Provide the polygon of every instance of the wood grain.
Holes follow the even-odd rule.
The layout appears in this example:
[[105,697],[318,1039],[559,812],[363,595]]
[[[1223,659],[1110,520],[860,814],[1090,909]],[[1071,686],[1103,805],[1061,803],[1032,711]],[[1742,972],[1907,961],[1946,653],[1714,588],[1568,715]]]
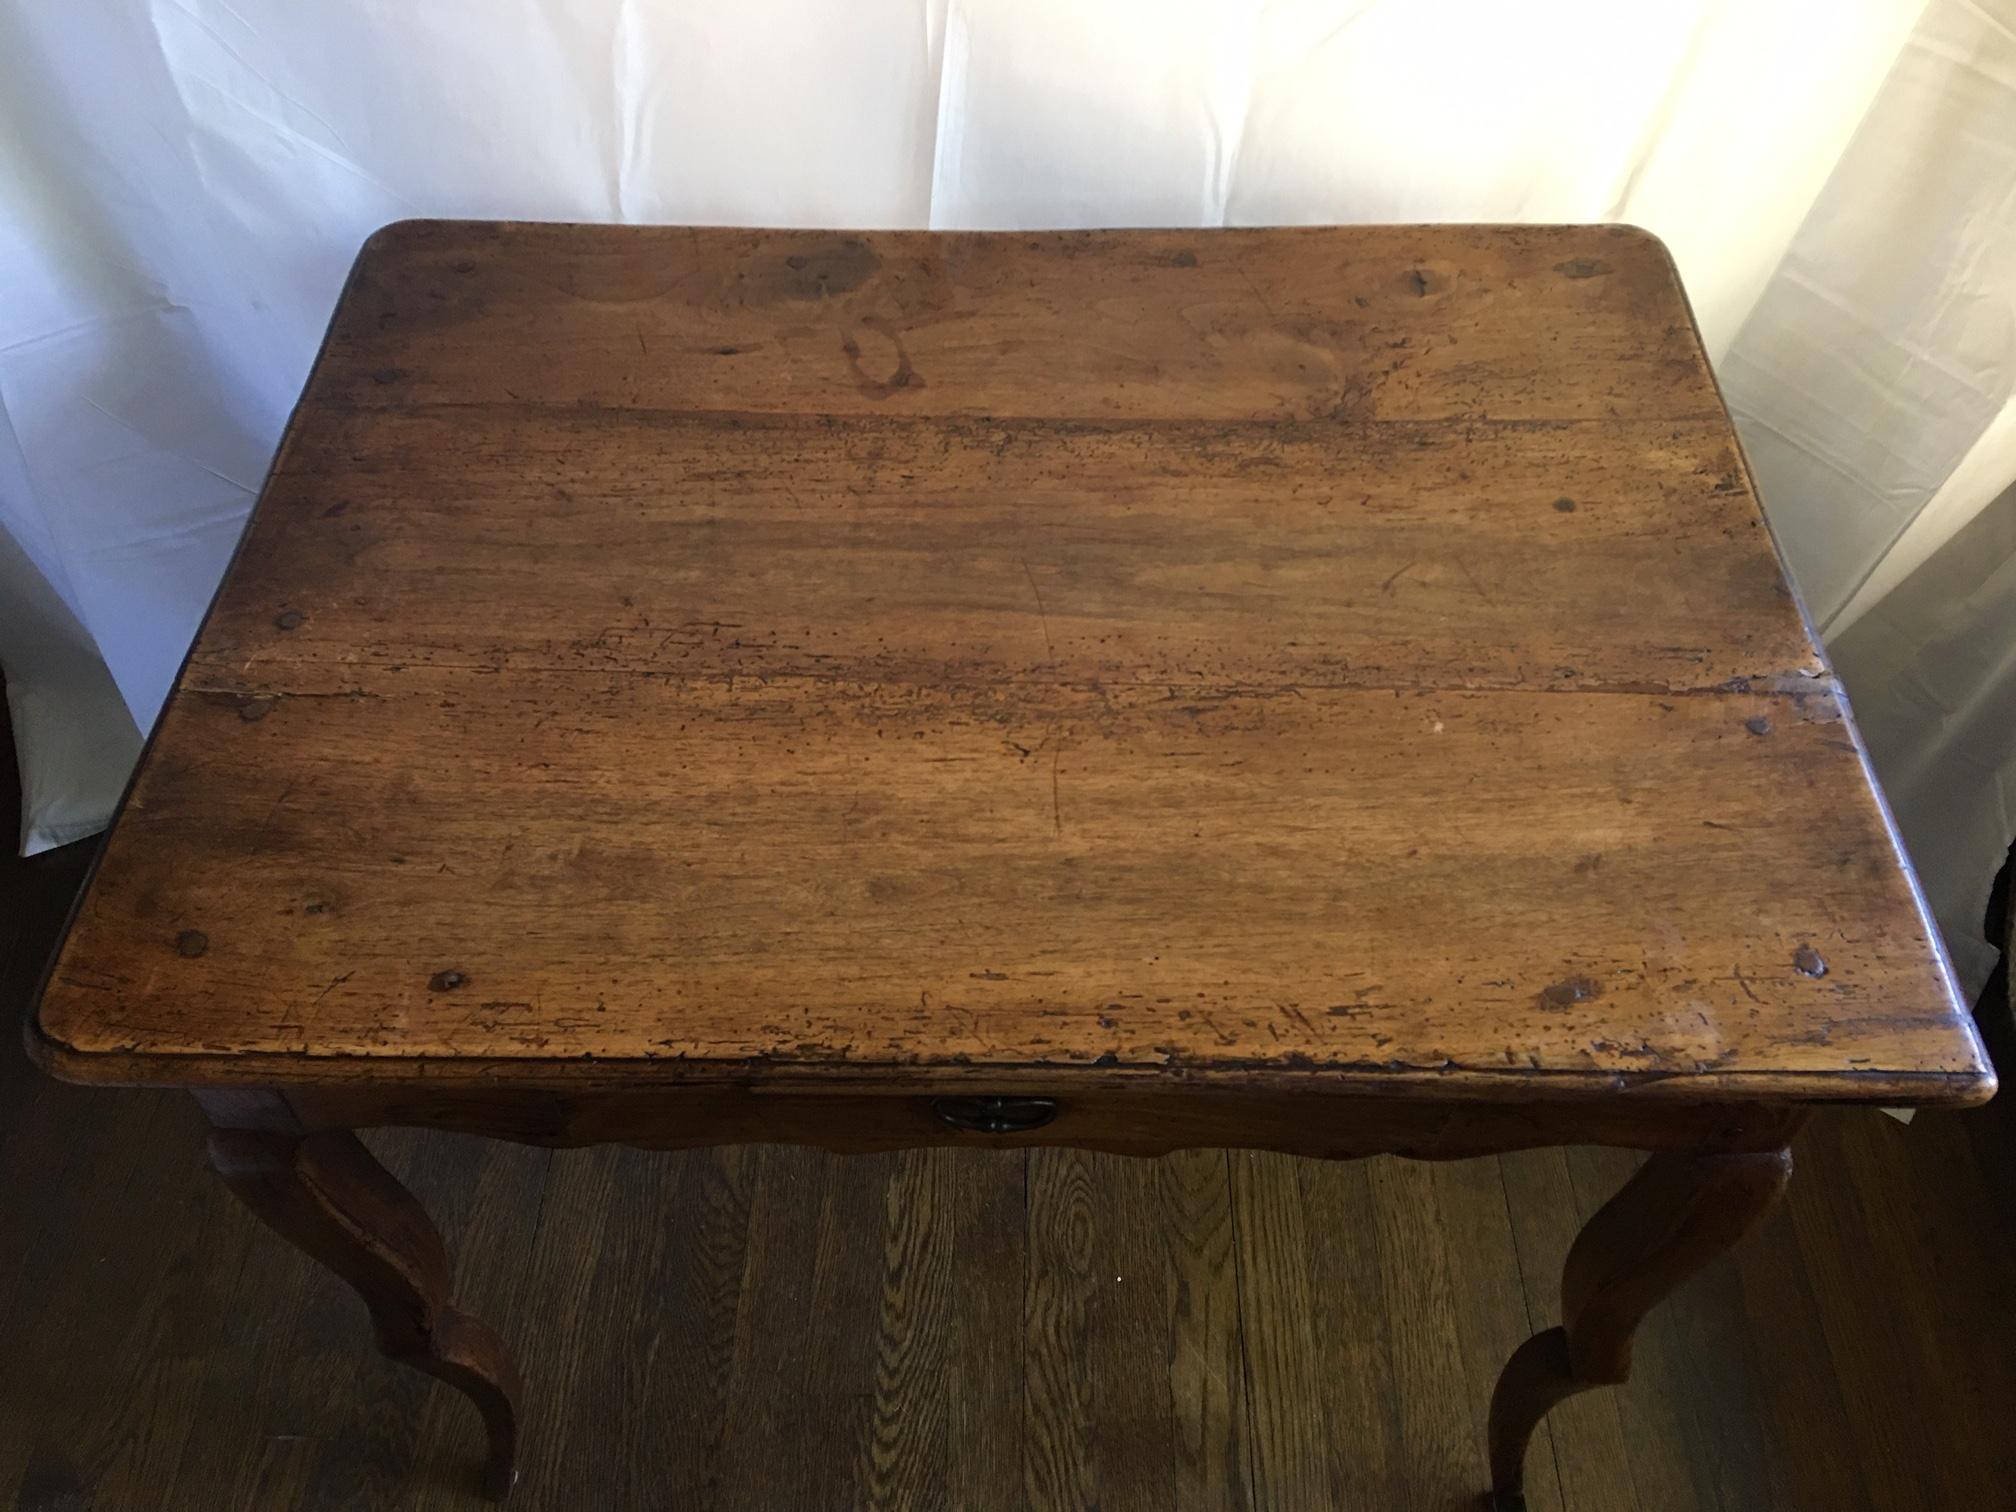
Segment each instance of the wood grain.
[[665,1079],[1042,1067],[1553,1085],[1574,1092],[1700,1076],[1735,1094],[1970,1100],[1987,1087],[1829,682],[1784,586],[1669,264],[1656,242],[1618,229],[1402,228],[1195,235],[856,236],[413,223],[367,246],[235,566],[169,709],[40,1012],[39,1045],[61,1075],[199,1082],[341,1079],[363,1060],[545,1078],[610,1063]]
[[837,233],[403,222],[368,242],[336,317],[310,396],[318,402],[386,410],[437,404],[734,412],[1277,421],[1354,419],[1716,417],[1715,393],[1665,248],[1633,227],[1392,227],[1009,234]]
[[1032,1153],[1028,1158],[1029,1283],[1026,1298],[1024,1354],[1025,1500],[1034,1506],[1089,1507],[1099,1505],[1097,1468],[1087,1435],[1096,1392],[1095,1362],[1088,1347],[1088,1312],[1099,1289],[1093,1248],[1096,1228],[1089,1155],[1065,1149]]
[[[953,1273],[943,1327],[948,1337],[945,1385],[947,1479],[955,1502],[975,1512],[1014,1512],[1023,1507],[1029,1433],[1025,1413],[1028,1338],[1026,1316],[1033,1281],[1026,1161],[1020,1157],[992,1158],[942,1151],[933,1157],[942,1174],[952,1228]],[[794,1504],[813,1505],[822,1498],[815,1487]],[[998,1179],[976,1179],[976,1157]],[[1144,1376],[1134,1355],[1128,1364]]]
[[1169,1372],[1142,1370],[1140,1361],[1194,1345],[1192,1339],[1171,1336],[1172,1266],[1171,1243],[1157,1228],[1163,1210],[1161,1174],[1152,1161],[1128,1161],[1123,1170],[1109,1173],[1095,1156],[1089,1163],[1088,1191],[1095,1222],[1090,1260],[1095,1292],[1089,1319],[1088,1340],[1097,1404],[1089,1437],[1097,1469],[1097,1506],[1104,1512],[1170,1512],[1184,1500],[1174,1455],[1142,1456],[1137,1444],[1173,1445],[1181,1422]]
[[[1286,1161],[1248,1152],[1230,1155],[1233,1225],[1239,1237],[1242,1398],[1246,1414],[1246,1450],[1240,1480],[1254,1504],[1266,1506],[1325,1506],[1334,1499],[1327,1434],[1318,1418],[1294,1405],[1320,1389],[1309,1348],[1314,1312],[1306,1265],[1308,1241],[1301,1214],[1301,1195],[1294,1168]],[[1262,1391],[1261,1384],[1280,1381],[1286,1390]],[[1348,1418],[1340,1426],[1348,1433],[1353,1425]]]
[[[1689,1073],[1738,1093],[1874,1090],[1930,1099],[1979,1096],[1975,1049],[1931,969],[1930,945],[1865,789],[1813,806],[1844,741],[1825,701],[1473,692],[1404,695],[1326,688],[1189,702],[1164,692],[1023,687],[978,710],[934,690],[836,696],[825,684],[682,687],[655,679],[612,679],[571,715],[553,713],[578,687],[555,673],[477,680],[409,669],[386,695],[287,698],[250,725],[231,697],[186,693],[172,711],[47,999],[74,1074],[208,1073],[173,1057],[231,1057],[236,1079],[303,1079],[353,1058],[562,1062],[569,1077],[616,1058],[677,1078],[899,1067],[926,1075],[1033,1066],[1276,1073],[1363,1071],[1381,1080],[1620,1083]],[[1546,772],[1508,809],[1505,772]],[[1807,949],[1826,958],[1824,977],[1799,969]]]
[[1164,1351],[1172,1414],[1170,1444],[1174,1507],[1181,1512],[1213,1512],[1246,1504],[1248,1481],[1240,1470],[1247,1423],[1238,1237],[1233,1219],[1229,1161],[1222,1150],[1175,1154],[1160,1162],[1158,1224],[1167,1244],[1168,1338]]
[[310,410],[271,478],[227,594],[199,644],[192,682],[256,694],[288,687],[301,668],[419,666],[946,685],[1025,680],[1102,684],[1714,688],[1738,678],[1826,683],[1780,574],[1723,420],[1298,425],[808,417],[430,407],[407,411]]
[[983,1073],[1308,1080],[1458,1091],[1977,1101],[1992,1085],[1870,787],[1851,725],[1784,583],[1668,257],[1628,228],[1385,228],[937,236],[406,223],[365,247],[235,565],[183,674],[41,1006],[35,1043],[53,1070],[87,1080],[266,1084],[422,1075],[527,1085],[620,1071],[657,1081],[952,1081]]

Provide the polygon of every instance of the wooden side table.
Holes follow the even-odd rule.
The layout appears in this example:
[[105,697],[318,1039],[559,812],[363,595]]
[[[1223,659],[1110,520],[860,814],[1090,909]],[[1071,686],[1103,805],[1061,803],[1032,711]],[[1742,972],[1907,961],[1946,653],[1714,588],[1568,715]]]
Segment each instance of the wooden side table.
[[483,1413],[493,1494],[514,1479],[518,1383],[500,1336],[452,1307],[441,1238],[353,1131],[407,1124],[548,1144],[1072,1145],[1147,1154],[1196,1145],[1441,1158],[1582,1141],[1652,1152],[1568,1258],[1562,1321],[1514,1354],[1491,1405],[1495,1498],[1516,1507],[1527,1438],[1555,1401],[1627,1374],[1632,1328],[1661,1295],[1758,1221],[1787,1181],[1787,1140],[1815,1101],[1971,1104],[1995,1085],[1871,785],[1851,720],[1783,578],[1669,258],[1630,228],[1386,228],[932,236],[406,222],[364,249],[236,560],[163,716],[29,1027],[43,1065],[79,1082],[187,1086],[211,1115],[216,1169],[261,1217],[358,1289],[386,1354],[450,1381]]

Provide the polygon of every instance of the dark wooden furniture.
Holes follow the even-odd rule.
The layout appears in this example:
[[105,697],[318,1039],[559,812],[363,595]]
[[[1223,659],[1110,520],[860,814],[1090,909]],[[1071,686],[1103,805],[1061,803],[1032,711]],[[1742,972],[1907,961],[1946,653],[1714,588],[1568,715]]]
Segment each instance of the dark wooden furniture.
[[75,1081],[190,1087],[211,1115],[216,1169],[261,1216],[361,1292],[385,1352],[457,1385],[484,1415],[493,1493],[513,1479],[515,1374],[497,1334],[451,1307],[440,1237],[353,1131],[412,1124],[542,1143],[1072,1144],[1144,1155],[1199,1144],[1437,1158],[1581,1141],[1653,1152],[1569,1257],[1561,1323],[1513,1356],[1491,1407],[1495,1494],[1515,1506],[1526,1439],[1553,1402],[1626,1375],[1632,1327],[1660,1296],[1758,1220],[1785,1185],[1788,1137],[1814,1101],[1968,1104],[1994,1087],[1869,780],[1851,721],[1782,576],[1669,259],[1629,228],[1391,228],[1015,235],[831,234],[409,222],[364,250],[240,551],[166,710],[29,1026],[43,1064]]

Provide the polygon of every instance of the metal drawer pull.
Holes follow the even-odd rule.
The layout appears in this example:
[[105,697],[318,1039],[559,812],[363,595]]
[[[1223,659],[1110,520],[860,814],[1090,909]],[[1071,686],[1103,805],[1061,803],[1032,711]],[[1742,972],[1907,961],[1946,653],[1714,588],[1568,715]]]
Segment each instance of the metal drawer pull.
[[1054,1119],[1059,1106],[1054,1099],[1030,1097],[979,1096],[975,1097],[941,1097],[932,1100],[930,1106],[941,1121],[956,1129],[993,1134],[1025,1132],[1043,1127]]

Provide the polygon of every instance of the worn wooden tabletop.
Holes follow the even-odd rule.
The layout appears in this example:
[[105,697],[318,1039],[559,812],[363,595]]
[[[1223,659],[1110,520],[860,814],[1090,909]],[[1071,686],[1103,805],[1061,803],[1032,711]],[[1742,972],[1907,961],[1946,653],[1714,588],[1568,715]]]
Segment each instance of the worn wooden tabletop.
[[1529,1097],[1563,1094],[1972,1101],[1993,1086],[1870,787],[1854,734],[1784,582],[1668,257],[1627,228],[1392,228],[1044,234],[835,234],[409,222],[374,237],[361,259],[237,560],[167,711],[47,988],[33,1035],[64,1076],[193,1084],[406,1076],[933,1083],[1171,1078]]

